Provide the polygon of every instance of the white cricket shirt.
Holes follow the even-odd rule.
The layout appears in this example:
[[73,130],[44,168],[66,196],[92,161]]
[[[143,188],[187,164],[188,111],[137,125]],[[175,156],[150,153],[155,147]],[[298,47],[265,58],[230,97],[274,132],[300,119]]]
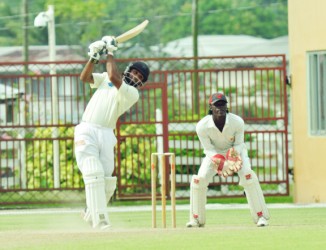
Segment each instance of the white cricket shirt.
[[94,84],[90,84],[91,88],[97,88],[86,107],[81,121],[95,124],[114,129],[116,128],[116,124],[119,117],[138,101],[139,97],[139,93],[137,89],[123,82],[118,90],[110,81],[107,72],[101,73],[93,73]]
[[216,154],[221,154],[225,155],[228,150],[233,146],[239,153],[246,146],[244,142],[244,122],[242,118],[236,115],[231,113],[227,113],[226,117],[226,121],[222,132],[215,126],[212,115],[208,115],[203,118],[197,123],[196,130],[197,134],[204,149],[205,156],[211,157]]

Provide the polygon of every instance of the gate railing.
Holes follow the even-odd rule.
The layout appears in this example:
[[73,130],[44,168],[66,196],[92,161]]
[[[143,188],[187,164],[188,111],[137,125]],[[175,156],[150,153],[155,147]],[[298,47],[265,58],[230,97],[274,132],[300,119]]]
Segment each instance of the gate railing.
[[[267,195],[288,195],[288,171],[290,155],[289,144],[287,92],[285,82],[286,63],[284,54],[270,56],[222,57],[182,58],[145,58],[152,71],[148,84],[140,91],[141,97],[138,103],[122,116],[117,126],[116,168],[115,173],[119,177],[116,199],[148,199],[150,195],[150,153],[162,150],[175,152],[177,159],[177,194],[179,198],[187,198],[189,194],[189,183],[192,175],[198,171],[203,152],[194,129],[195,124],[208,112],[207,100],[211,92],[222,91],[229,97],[229,110],[243,117],[247,125],[246,139],[253,167],[259,178]],[[23,73],[24,63],[0,64],[0,177],[0,204],[17,202],[26,203],[45,201],[72,200],[68,192],[78,193],[83,199],[83,182],[75,162],[73,152],[73,128],[80,120],[84,109],[92,93],[87,85],[80,82],[79,75],[85,62],[57,62],[56,76],[49,74],[48,63],[28,63],[29,73]],[[243,195],[237,184],[237,177],[222,180],[217,176],[210,185],[208,195],[213,197],[234,196]],[[53,120],[53,100],[58,100],[58,121]],[[58,97],[53,99],[51,92],[51,84],[58,83]],[[58,162],[54,164],[53,145],[58,145],[59,153]],[[201,69],[196,71],[192,69],[193,61],[197,59]],[[131,60],[120,60],[121,71]],[[104,70],[104,64],[100,64],[98,70]],[[193,88],[195,76],[198,88]],[[162,112],[162,119],[157,117],[157,112]],[[53,167],[59,165],[58,171]]]

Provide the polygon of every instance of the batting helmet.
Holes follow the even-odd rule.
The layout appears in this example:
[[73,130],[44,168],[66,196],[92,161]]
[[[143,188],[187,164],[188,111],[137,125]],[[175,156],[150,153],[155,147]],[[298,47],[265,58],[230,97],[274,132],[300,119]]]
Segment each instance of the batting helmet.
[[[142,83],[144,84],[148,79],[150,72],[148,65],[146,63],[139,61],[135,61],[137,62],[133,62],[128,65],[125,70],[124,73],[125,76],[129,76],[130,73],[132,69],[134,69],[138,71],[142,74],[143,78]],[[130,83],[130,82],[127,83],[131,84]],[[128,79],[126,80],[128,81]]]

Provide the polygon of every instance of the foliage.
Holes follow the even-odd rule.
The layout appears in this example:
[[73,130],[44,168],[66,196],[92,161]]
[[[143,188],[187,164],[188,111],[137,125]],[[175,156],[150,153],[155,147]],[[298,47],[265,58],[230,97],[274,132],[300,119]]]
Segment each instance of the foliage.
[[[42,188],[54,188],[53,152],[53,140],[49,139],[52,132],[52,128],[37,128],[34,133],[34,141],[27,141],[26,159],[27,157],[27,188],[33,189]],[[75,163],[73,156],[73,139],[68,140],[59,140],[59,149],[60,155],[59,159],[60,173],[60,184],[61,188],[71,188],[75,186],[82,186],[82,182],[79,171]],[[66,136],[72,138],[73,134],[73,129],[64,127],[65,128],[59,128],[59,134],[62,138]]]
[[[135,190],[134,184],[141,183],[150,183],[150,172],[143,168],[146,166],[150,166],[150,160],[151,158],[149,149],[153,149],[155,151],[156,146],[153,140],[145,136],[139,137],[128,137],[129,134],[134,135],[143,135],[147,133],[155,134],[155,125],[138,125],[129,125],[124,128],[121,133],[122,136],[126,136],[125,140],[120,144],[121,168],[120,178],[122,185],[126,185],[131,186],[124,190],[124,194],[128,194],[138,192],[146,192],[144,189],[144,184],[139,190]],[[142,169],[138,172],[137,169]],[[138,157],[143,156],[145,157]]]
[[205,29],[205,33],[199,32],[202,34],[243,34],[267,38],[274,38],[278,36],[282,36],[287,34],[287,1],[279,0],[275,1],[257,0],[244,0],[240,1],[236,0],[216,0],[210,1],[204,4],[199,4],[199,8],[203,12],[203,16],[200,16],[202,25]]
[[[37,0],[28,2],[28,22],[29,44],[34,45],[47,44],[47,28],[40,29],[33,26],[34,19],[38,12],[46,11],[49,4],[55,6],[56,39],[58,45],[82,45],[86,47],[90,42],[105,35],[117,35],[133,27],[145,19],[149,20],[150,24],[141,36],[134,38],[133,43],[137,43],[146,48],[153,45],[163,45],[169,41],[192,35],[192,1],[187,0],[163,1],[141,0],[123,0],[117,1],[111,0],[84,1],[80,0]],[[198,34],[202,35],[225,34],[241,34],[267,38],[272,38],[287,35],[287,0],[200,0],[198,4]],[[22,26],[23,20],[21,10],[22,1],[3,0],[0,5],[0,24],[2,28],[0,39],[0,45],[21,45],[23,40]]]

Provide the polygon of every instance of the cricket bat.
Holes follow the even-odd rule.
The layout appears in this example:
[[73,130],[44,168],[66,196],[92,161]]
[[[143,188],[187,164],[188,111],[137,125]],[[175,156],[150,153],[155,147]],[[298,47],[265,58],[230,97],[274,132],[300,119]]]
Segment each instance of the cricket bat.
[[[122,34],[115,38],[115,39],[117,42],[118,43],[122,43],[129,40],[130,39],[136,36],[142,32],[148,24],[149,22],[147,19],[140,24]],[[92,58],[91,61],[97,64],[98,62],[99,61],[94,58]]]
[[115,38],[118,43],[122,43],[131,39],[139,34],[145,29],[149,22],[147,19],[140,24],[131,29],[120,35]]

